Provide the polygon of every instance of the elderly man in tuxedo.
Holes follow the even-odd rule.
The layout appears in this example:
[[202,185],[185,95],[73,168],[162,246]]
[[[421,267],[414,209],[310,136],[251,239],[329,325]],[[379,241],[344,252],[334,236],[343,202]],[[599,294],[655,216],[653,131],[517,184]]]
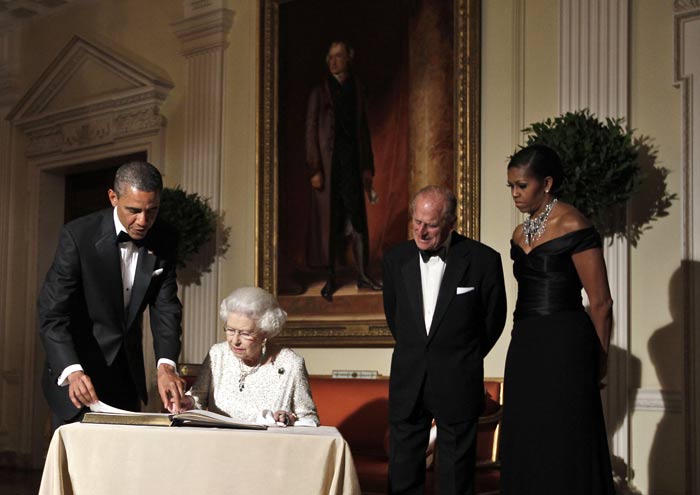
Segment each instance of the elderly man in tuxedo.
[[63,226],[53,263],[47,274],[38,299],[38,329],[46,354],[46,363],[42,378],[42,387],[52,412],[53,427],[79,420],[87,407],[99,400],[119,408],[136,411],[140,410],[140,401],[147,402],[142,342],[142,314],[148,306],[158,369],[158,390],[164,405],[172,410],[179,410],[185,383],[176,373],[175,365],[181,346],[181,304],[177,296],[175,263],[176,241],[174,234],[156,220],[162,187],[161,173],[147,162],[130,162],[117,169],[113,189],[107,191],[112,207],[74,220]]
[[391,365],[389,407],[390,432],[389,465],[389,491],[393,494],[423,494],[425,475],[425,454],[432,420],[437,424],[437,468],[439,492],[443,494],[473,494],[477,426],[484,399],[483,378],[483,358],[499,338],[505,322],[506,300],[500,255],[490,248],[453,231],[456,219],[456,198],[448,188],[429,186],[417,192],[411,204],[413,239],[395,247],[383,258],[384,306],[388,326],[396,342]]

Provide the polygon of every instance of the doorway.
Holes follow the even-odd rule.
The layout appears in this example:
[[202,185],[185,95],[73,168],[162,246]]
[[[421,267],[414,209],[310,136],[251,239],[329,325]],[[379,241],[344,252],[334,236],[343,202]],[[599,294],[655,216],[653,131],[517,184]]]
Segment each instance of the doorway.
[[81,164],[70,168],[80,171],[65,175],[64,223],[88,214],[110,206],[107,191],[112,188],[116,171],[121,165],[131,161],[146,161],[147,156],[146,151],[118,156]]

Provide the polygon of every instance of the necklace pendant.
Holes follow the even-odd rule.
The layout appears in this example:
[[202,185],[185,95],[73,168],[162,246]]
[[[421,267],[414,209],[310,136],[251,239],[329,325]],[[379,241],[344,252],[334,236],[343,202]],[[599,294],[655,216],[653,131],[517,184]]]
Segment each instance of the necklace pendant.
[[551,202],[546,205],[543,212],[536,217],[528,216],[523,223],[522,227],[526,245],[529,246],[543,235],[545,231],[548,218],[552,209],[557,202],[557,198],[554,198]]
[[247,377],[248,376],[253,374],[258,371],[262,363],[261,359],[254,367],[245,370],[242,360],[238,360],[239,368],[239,392],[243,391],[245,387],[244,383]]

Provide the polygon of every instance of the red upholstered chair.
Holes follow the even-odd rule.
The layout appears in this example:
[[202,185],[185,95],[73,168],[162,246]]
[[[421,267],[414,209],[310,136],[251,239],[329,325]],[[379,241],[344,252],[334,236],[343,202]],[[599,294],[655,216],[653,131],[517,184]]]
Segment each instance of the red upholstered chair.
[[500,493],[500,469],[498,453],[500,426],[500,422],[502,415],[503,393],[503,378],[485,378],[484,385],[486,394],[484,410],[480,416],[477,437],[477,459],[475,487],[475,492],[480,495],[496,495]]
[[388,466],[387,446],[388,422],[388,378],[366,379],[336,379],[326,376],[313,376],[310,378],[312,394],[322,425],[335,426],[347,441],[350,447],[363,494],[386,493]]

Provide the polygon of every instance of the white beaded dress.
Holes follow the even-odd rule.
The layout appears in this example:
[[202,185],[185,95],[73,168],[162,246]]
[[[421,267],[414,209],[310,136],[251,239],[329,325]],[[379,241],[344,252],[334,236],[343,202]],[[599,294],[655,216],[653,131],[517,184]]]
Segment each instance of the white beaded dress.
[[[260,423],[266,411],[272,412],[282,410],[294,413],[297,417],[296,425],[319,426],[319,421],[315,405],[311,395],[304,359],[288,348],[282,348],[265,363],[256,370],[246,365],[234,355],[226,341],[212,346],[202,365],[198,380],[186,394],[193,397],[196,408],[227,415],[240,421]],[[242,371],[246,375],[242,383],[240,379]]]

